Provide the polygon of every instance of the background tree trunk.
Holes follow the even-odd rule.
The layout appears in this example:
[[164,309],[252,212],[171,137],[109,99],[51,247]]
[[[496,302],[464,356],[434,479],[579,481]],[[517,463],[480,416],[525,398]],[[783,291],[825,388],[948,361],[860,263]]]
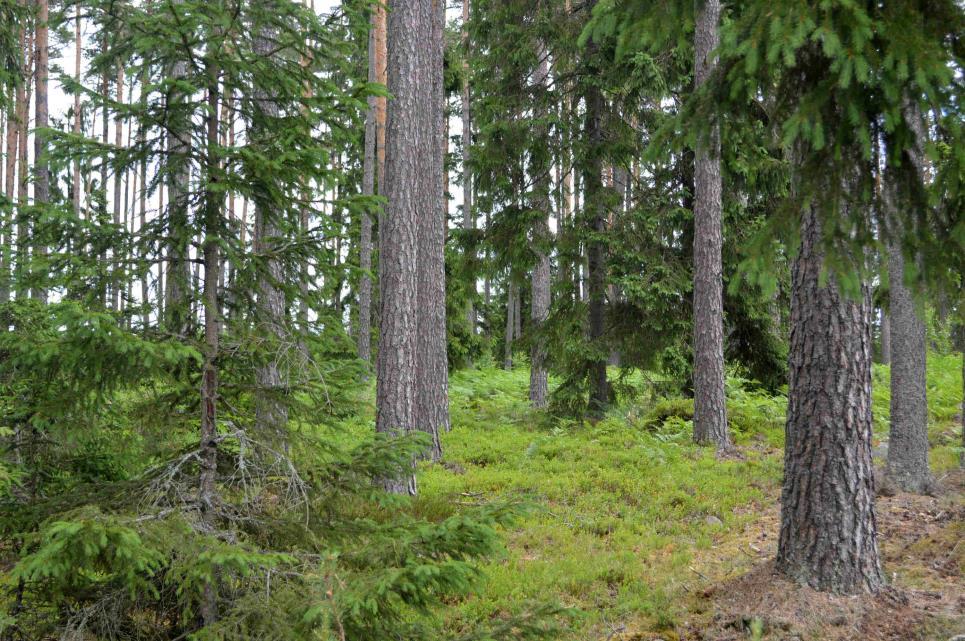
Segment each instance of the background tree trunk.
[[926,332],[921,310],[917,306],[911,293],[904,283],[904,260],[901,247],[893,243],[889,248],[889,290],[892,344],[890,416],[889,438],[885,476],[887,483],[904,491],[922,494],[929,491],[933,482],[929,467],[927,422],[928,416],[926,384]]
[[[123,262],[126,258],[117,254],[114,258],[115,281],[112,286],[112,308],[119,312],[122,308],[121,286],[123,281],[119,276],[123,271]],[[123,177],[121,173],[116,173],[114,177],[113,194],[113,222],[115,226],[120,226],[122,222],[122,201]],[[124,78],[125,74],[123,65],[118,64],[116,79],[116,98],[119,103],[124,101]],[[115,148],[120,149],[123,144],[123,119],[118,115],[114,120],[115,130]]]
[[[366,116],[365,145],[363,164],[363,195],[376,195],[376,173],[379,175],[378,191],[384,193],[384,186],[381,181],[384,162],[385,97],[371,95],[368,99],[368,111]],[[372,221],[368,211],[363,211],[360,226],[360,268],[362,272],[359,287],[359,327],[357,342],[359,358],[368,363],[372,360],[371,345],[372,297],[373,285],[371,276],[372,262]],[[369,68],[368,81],[386,84],[386,12],[383,4],[377,3],[371,7],[368,60]]]
[[[74,79],[79,85],[81,81],[82,57],[82,31],[81,4],[77,3],[75,7],[75,34],[75,58]],[[79,217],[81,213],[81,189],[80,164],[79,160],[74,160],[73,165],[72,188],[72,202],[75,214]],[[81,105],[81,92],[75,92],[74,99],[73,130],[74,135],[80,135],[82,122]]]
[[[589,156],[583,173],[585,217],[590,234],[586,242],[586,295],[588,302],[588,339],[590,343],[590,354],[587,364],[589,383],[588,410],[591,417],[601,418],[610,403],[610,390],[606,369],[608,353],[604,345],[606,292],[606,248],[603,236],[606,230],[607,215],[605,209],[606,196],[604,192],[602,155],[604,146],[603,121],[605,104],[601,89],[591,82],[586,90],[585,137]],[[587,50],[590,57],[597,55],[598,46],[591,40],[588,44]],[[595,0],[590,3],[591,7],[596,4]]]
[[892,356],[891,323],[889,311],[883,308],[881,320],[881,364],[890,365]]
[[516,313],[515,308],[517,296],[516,291],[517,287],[515,283],[510,281],[507,290],[507,313],[504,346],[504,357],[503,368],[506,370],[512,370],[513,366],[513,344],[515,329],[515,323]]
[[[37,0],[36,33],[35,43],[36,49],[36,94],[34,148],[34,205],[45,206],[50,201],[50,180],[49,165],[46,156],[46,134],[39,131],[49,127],[48,84],[49,50],[48,46],[49,34],[48,22],[49,18],[49,8],[47,0]],[[46,287],[40,286],[32,290],[33,297],[43,302],[47,301]],[[34,247],[35,255],[42,257],[47,255],[47,249],[41,241]]]
[[[255,253],[265,257],[263,269],[258,275],[257,290],[256,322],[265,338],[269,353],[264,355],[256,370],[255,425],[259,435],[284,448],[287,444],[288,409],[284,397],[287,392],[287,382],[279,363],[282,350],[287,348],[285,342],[289,337],[289,332],[285,293],[277,284],[285,282],[284,266],[274,250],[282,235],[277,212],[272,201],[255,202],[255,226],[253,244]],[[252,125],[252,140],[268,145],[279,113],[278,105],[263,87],[255,87],[253,93],[260,110]],[[256,53],[265,57],[272,55],[275,37],[271,27],[263,27],[254,45]]]
[[[551,268],[549,254],[550,233],[549,220],[551,206],[550,191],[551,167],[549,153],[543,150],[535,150],[531,155],[532,160],[531,175],[536,182],[535,187],[534,209],[542,213],[533,228],[533,247],[536,257],[531,280],[531,362],[529,396],[532,406],[536,408],[546,408],[548,396],[548,375],[546,367],[547,349],[545,338],[541,335],[542,325],[548,316],[551,302]],[[548,54],[544,45],[540,42],[537,53],[539,61],[533,82],[540,92],[545,88],[549,79],[549,65]],[[548,134],[545,130],[536,134],[537,141],[543,141]]]
[[[191,268],[189,258],[189,249],[191,238],[189,227],[189,194],[190,172],[189,154],[190,142],[187,131],[175,131],[168,135],[168,156],[174,167],[170,174],[168,201],[168,244],[166,285],[164,306],[167,330],[179,335],[187,335],[190,330],[189,292],[191,287]],[[174,64],[171,74],[175,79],[185,77],[187,73],[187,62],[179,61]],[[188,97],[177,93],[171,96],[171,101],[180,111]],[[175,123],[183,125],[188,123]]]
[[17,263],[16,268],[17,300],[25,299],[29,293],[27,282],[30,270],[29,229],[29,217],[26,210],[29,204],[29,154],[28,150],[30,122],[30,107],[32,94],[34,57],[33,32],[26,26],[25,33],[21,35],[21,41],[25,43],[24,52],[25,65],[24,82],[18,87],[17,96],[20,108],[18,132],[19,136],[18,149],[19,153],[18,182],[17,236],[16,249]]
[[[462,43],[464,59],[461,102],[463,170],[462,182],[463,200],[463,228],[468,231],[475,229],[475,212],[473,208],[472,175],[470,168],[472,134],[470,79],[470,69],[468,60],[470,52],[470,44],[468,26],[470,15],[471,0],[463,0],[462,7]],[[476,279],[473,273],[470,285],[470,295],[467,313],[467,320],[471,333],[475,334],[477,322],[476,313],[473,298],[476,294]]]
[[832,280],[821,285],[822,257],[820,225],[815,211],[810,206],[803,216],[800,249],[792,268],[791,316],[792,330],[789,357],[789,388],[785,454],[785,473],[781,503],[781,523],[777,561],[778,569],[793,580],[819,590],[847,594],[865,591],[876,592],[884,583],[877,546],[872,462],[870,300],[866,287],[860,302],[844,298]]
[[[693,271],[694,285],[693,296],[694,402],[694,440],[701,444],[713,444],[721,451],[731,447],[728,432],[724,380],[723,310],[722,287],[722,194],[719,127],[714,123],[708,136],[698,141],[695,152],[695,189]],[[718,29],[720,6],[719,0],[697,0],[697,14],[695,37],[695,91],[699,89],[709,78],[717,64],[713,53],[719,43]]]
[[[885,475],[886,483],[908,492],[922,494],[930,492],[935,484],[929,468],[928,417],[926,375],[927,343],[923,307],[919,306],[905,283],[903,248],[896,239],[889,243],[889,293],[891,325],[891,383],[889,443]],[[906,99],[905,117],[910,122],[916,138],[915,149],[909,152],[908,158],[923,184],[927,184],[928,178],[925,166],[925,135],[922,113]],[[889,217],[892,225],[899,225],[898,206],[907,206],[895,191],[896,179],[888,179],[887,173],[884,191],[885,215]]]

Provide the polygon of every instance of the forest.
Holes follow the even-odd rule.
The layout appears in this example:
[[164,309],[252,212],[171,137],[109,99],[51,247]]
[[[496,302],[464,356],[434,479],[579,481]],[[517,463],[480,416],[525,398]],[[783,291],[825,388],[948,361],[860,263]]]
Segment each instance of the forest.
[[965,641],[965,5],[950,0],[0,0],[0,641],[851,641]]

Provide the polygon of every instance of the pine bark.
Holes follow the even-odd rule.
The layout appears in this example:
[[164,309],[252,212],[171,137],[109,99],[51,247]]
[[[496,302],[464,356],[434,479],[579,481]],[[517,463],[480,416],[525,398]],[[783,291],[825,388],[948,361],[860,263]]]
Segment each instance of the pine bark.
[[[385,187],[387,202],[379,236],[380,246],[379,266],[381,338],[377,358],[377,431],[389,434],[411,433],[420,427],[418,410],[423,387],[420,381],[424,375],[418,354],[421,323],[419,270],[424,266],[420,252],[425,218],[440,218],[439,196],[442,181],[437,177],[440,145],[439,94],[441,87],[435,79],[437,62],[441,63],[441,42],[435,42],[440,11],[436,0],[409,0],[390,4],[388,25],[388,89],[393,98],[387,121]],[[397,478],[383,480],[386,489],[392,492],[416,494],[417,488],[413,470]]]
[[[204,306],[204,353],[201,389],[201,424],[199,500],[205,525],[209,528],[213,527],[218,498],[216,483],[217,475],[218,441],[217,417],[219,373],[217,363],[219,353],[220,307],[218,298],[220,261],[219,252],[223,194],[216,188],[219,170],[216,164],[219,128],[218,108],[219,96],[217,75],[213,73],[208,90],[207,141],[207,159],[206,177],[208,182],[205,195],[204,232],[203,246],[204,280],[203,298]],[[216,580],[206,584],[200,610],[204,625],[209,626],[216,622],[218,616]]]
[[506,370],[512,370],[513,366],[513,344],[515,329],[515,324],[516,312],[515,308],[517,297],[517,286],[514,282],[510,281],[507,290],[507,311],[504,346],[504,357],[503,368]]
[[[698,140],[695,152],[695,185],[693,275],[694,281],[693,302],[694,378],[694,439],[697,443],[715,445],[720,451],[731,447],[727,426],[724,379],[722,268],[722,185],[721,176],[719,126],[715,121],[706,136]],[[697,0],[697,15],[695,37],[695,83],[697,91],[707,82],[717,65],[716,57],[713,53],[719,44],[720,0]]]
[[[548,316],[551,302],[550,284],[551,272],[549,253],[550,234],[549,219],[551,206],[550,193],[550,182],[551,176],[549,156],[538,149],[532,155],[531,176],[535,179],[534,191],[535,197],[534,210],[540,212],[540,217],[534,222],[532,247],[535,254],[535,262],[531,278],[531,360],[529,398],[533,408],[546,408],[548,400],[548,374],[546,366],[547,350],[546,340],[542,333],[544,323]],[[546,88],[549,78],[549,62],[545,47],[541,42],[537,49],[538,65],[533,84],[541,91]],[[536,136],[536,140],[543,141],[548,133],[543,126]],[[546,116],[545,109],[541,116]]]
[[[607,273],[605,235],[607,218],[605,203],[606,199],[603,182],[603,159],[604,148],[603,121],[605,104],[601,89],[591,81],[586,89],[585,98],[586,108],[584,130],[588,148],[583,175],[585,217],[590,233],[586,241],[586,295],[588,303],[588,337],[590,348],[586,366],[589,383],[588,411],[590,416],[596,418],[602,417],[609,405],[611,393],[606,370],[608,353],[604,344],[605,332],[606,280]],[[591,40],[588,44],[587,51],[590,57],[597,55],[598,45]],[[593,0],[590,9],[597,3]]]
[[[900,241],[894,238],[889,244],[889,292],[891,327],[891,383],[889,443],[884,481],[893,487],[912,493],[925,494],[934,488],[934,480],[929,469],[928,417],[926,375],[927,346],[923,307],[918,304],[905,282],[905,259]],[[905,113],[916,136],[915,147],[909,152],[909,160],[923,183],[927,180],[924,156],[925,133],[921,113],[906,100]],[[894,227],[900,224],[898,215],[899,197],[893,187],[899,182],[891,178],[883,191],[885,211]]]
[[887,309],[882,309],[881,328],[881,363],[890,366],[892,357],[892,343],[891,336],[892,336],[890,315]]
[[[386,99],[381,96],[369,96],[365,127],[365,142],[363,176],[363,195],[376,195],[376,178],[378,173],[378,191],[383,192],[384,139]],[[360,223],[360,265],[361,275],[359,287],[359,329],[357,339],[358,357],[367,363],[371,363],[372,292],[373,286],[371,274],[372,266],[372,220],[368,211],[363,211]],[[371,7],[368,60],[368,82],[386,84],[386,37],[387,19],[385,7],[382,3],[377,3]]]
[[[42,207],[50,201],[50,176],[48,160],[46,156],[47,135],[41,131],[49,126],[48,80],[49,64],[49,50],[48,46],[49,36],[49,6],[47,0],[36,0],[35,71],[35,110],[34,159],[34,205]],[[44,286],[32,288],[32,297],[43,302],[47,302],[47,292]],[[46,256],[48,248],[41,242],[33,248],[37,256]]]
[[[123,176],[119,171],[114,175],[113,194],[113,224],[119,227],[122,223],[122,210]],[[116,311],[121,311],[123,303],[121,293],[122,279],[118,279],[122,272],[124,257],[116,254],[114,258],[115,281],[113,285],[112,302],[112,308]],[[124,68],[123,64],[118,64],[116,75],[116,100],[120,103],[124,101]],[[115,132],[114,148],[119,149],[123,146],[123,119],[119,114],[114,120]]]
[[21,35],[21,42],[25,43],[25,62],[24,81],[18,88],[17,96],[20,109],[18,116],[20,124],[18,131],[19,138],[18,181],[17,237],[16,248],[17,263],[16,268],[17,300],[26,299],[30,291],[27,285],[30,274],[30,251],[28,243],[30,225],[27,210],[29,203],[29,161],[28,140],[30,125],[30,107],[32,94],[34,58],[33,33],[28,26]]
[[879,591],[884,582],[877,549],[872,460],[870,295],[866,286],[859,301],[844,298],[831,277],[822,285],[823,256],[820,225],[816,212],[810,207],[804,212],[801,231],[801,247],[792,267],[791,318],[792,328],[789,358],[789,389],[785,453],[785,473],[781,503],[781,524],[776,567],[789,578],[819,590],[845,594]]
[[[4,194],[9,203],[14,201],[16,181],[20,120],[20,101],[23,97],[22,88],[18,87],[15,93],[14,100],[10,106],[7,113],[5,172]],[[11,290],[11,272],[14,220],[12,208],[4,212],[0,212],[0,223],[4,241],[0,249],[0,304],[9,301]]]
[[901,247],[892,242],[889,251],[890,315],[892,319],[890,426],[885,478],[886,483],[907,492],[923,494],[931,490],[933,482],[929,467],[929,449],[927,427],[928,414],[926,384],[926,332],[921,310],[904,282],[904,258]]
[[[167,329],[178,335],[187,335],[190,330],[190,315],[189,296],[191,285],[191,268],[189,258],[189,247],[191,239],[189,227],[189,192],[190,170],[189,158],[190,142],[190,123],[179,117],[179,122],[175,123],[175,131],[169,131],[167,144],[169,161],[174,165],[170,173],[167,222],[168,226],[167,269],[164,309]],[[179,61],[174,64],[171,74],[174,79],[183,78],[187,75],[187,62]],[[188,97],[175,92],[169,100],[180,110]]]
[[[81,81],[82,57],[82,32],[81,4],[77,3],[75,7],[75,34],[75,58],[74,79],[79,85]],[[81,187],[80,162],[78,158],[73,163],[72,188],[72,204],[76,216],[81,217]],[[73,119],[73,133],[79,136],[81,132],[82,115],[81,110],[81,92],[75,92],[73,106],[74,110]]]
[[[475,212],[473,206],[471,159],[472,129],[471,110],[470,69],[468,60],[470,52],[470,43],[468,25],[470,14],[471,0],[463,0],[462,7],[462,32],[461,36],[464,59],[461,102],[462,138],[462,160],[463,170],[462,181],[463,203],[463,228],[467,231],[475,230]],[[470,297],[467,312],[467,320],[471,333],[475,334],[477,322],[476,312],[473,299],[476,294],[476,280],[473,274],[470,286]]]
[[430,200],[421,210],[418,229],[419,239],[417,363],[419,374],[417,379],[416,426],[431,436],[432,445],[426,456],[432,460],[439,460],[443,456],[439,433],[449,430],[447,335],[446,322],[445,249],[447,232],[448,204],[445,173],[445,157],[448,149],[443,76],[445,1],[431,0],[432,35],[427,45],[427,63],[431,90],[432,122],[436,123],[434,140],[436,153],[431,156],[430,174],[428,180],[438,203],[433,207]]

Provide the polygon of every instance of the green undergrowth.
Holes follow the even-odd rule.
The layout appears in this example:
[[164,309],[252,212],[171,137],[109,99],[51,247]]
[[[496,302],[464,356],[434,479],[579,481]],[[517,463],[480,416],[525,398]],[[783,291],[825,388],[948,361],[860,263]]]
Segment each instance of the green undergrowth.
[[[928,398],[929,418],[928,429],[931,448],[930,462],[934,472],[940,475],[957,466],[961,451],[961,407],[963,390],[962,379],[962,353],[942,354],[930,352],[928,356],[926,389]],[[875,364],[872,383],[874,428],[876,441],[886,440],[888,435],[890,412],[890,366]]]
[[[527,398],[528,368],[520,367],[510,372],[489,368],[454,372],[451,381],[452,431],[443,436],[445,462],[421,466],[419,477],[420,494],[412,510],[434,520],[489,501],[522,501],[530,508],[505,534],[507,550],[482,568],[486,578],[479,592],[444,612],[446,628],[456,631],[470,622],[518,612],[525,604],[550,600],[578,610],[566,639],[604,638],[617,622],[630,630],[667,631],[687,617],[687,592],[713,571],[699,564],[756,520],[779,489],[786,397],[766,394],[732,373],[727,382],[730,428],[744,459],[718,461],[711,450],[691,444],[693,402],[683,398],[653,398],[646,394],[624,399],[598,424],[567,422],[530,409]],[[930,356],[929,385],[934,466],[938,472],[957,463],[955,422],[961,397],[961,356]],[[887,368],[876,367],[874,398],[876,428],[887,430]],[[360,437],[370,428],[370,415],[353,418],[353,432]]]

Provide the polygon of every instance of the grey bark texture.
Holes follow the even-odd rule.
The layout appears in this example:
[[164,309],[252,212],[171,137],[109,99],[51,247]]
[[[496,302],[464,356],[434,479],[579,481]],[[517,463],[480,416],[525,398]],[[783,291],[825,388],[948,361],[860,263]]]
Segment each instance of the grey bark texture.
[[[890,422],[889,443],[884,482],[893,488],[919,494],[928,493],[934,489],[934,480],[929,469],[928,417],[926,375],[927,347],[923,308],[917,304],[912,292],[905,283],[905,259],[900,241],[893,238],[889,245],[889,275],[891,375]],[[907,156],[923,183],[927,180],[924,164],[924,148],[925,134],[920,111],[906,100],[905,115],[915,132],[916,144]],[[906,199],[900,199],[894,188],[898,181],[888,179],[886,174],[886,186],[883,191],[885,212],[894,227],[901,224],[898,209]]]
[[[363,211],[360,226],[360,268],[362,273],[359,286],[359,325],[357,344],[359,358],[368,363],[372,361],[371,344],[372,298],[373,286],[371,274],[372,264],[372,221],[368,211]],[[380,147],[384,147],[384,136],[380,135],[384,129],[384,119],[385,97],[369,96],[365,127],[365,144],[363,166],[363,195],[376,195],[376,173],[380,174],[379,191],[385,191],[382,184]],[[371,6],[368,60],[368,81],[385,83],[386,12],[382,3]]]
[[[724,379],[723,311],[722,286],[722,182],[721,178],[719,126],[714,122],[708,135],[697,142],[695,153],[695,188],[693,274],[694,283],[693,300],[694,398],[694,439],[697,443],[715,445],[720,451],[731,447],[727,426]],[[697,0],[697,15],[695,37],[695,83],[698,89],[707,81],[718,63],[713,53],[719,43],[718,27],[720,12],[720,0]]]
[[[285,281],[284,266],[275,251],[275,245],[281,240],[282,232],[273,202],[255,202],[255,217],[253,249],[257,255],[266,256],[257,280],[256,323],[266,339],[266,343],[271,353],[256,369],[255,426],[257,435],[283,447],[287,442],[288,408],[284,398],[288,390],[287,381],[280,366],[281,352],[293,346],[285,344],[290,334],[285,293],[277,284]],[[262,87],[255,87],[253,93],[259,114],[256,118],[252,139],[256,141],[272,135],[270,126],[261,131],[263,121],[279,117],[279,108],[275,100]],[[275,47],[275,34],[273,28],[263,27],[254,44],[255,53],[270,57]]]
[[893,243],[889,249],[890,315],[892,320],[890,424],[885,483],[907,492],[923,494],[931,490],[933,483],[928,461],[929,449],[927,427],[928,414],[926,384],[926,332],[922,314],[904,280],[904,259],[901,247]]
[[881,362],[886,365],[890,365],[892,356],[891,327],[891,322],[889,313],[887,309],[883,309],[881,321]]
[[[405,434],[417,429],[417,404],[421,389],[418,357],[420,320],[419,297],[420,241],[423,218],[440,216],[439,195],[441,184],[435,177],[440,147],[435,70],[437,44],[433,43],[439,11],[435,0],[410,0],[390,3],[388,27],[388,88],[393,100],[388,111],[385,182],[387,202],[379,236],[380,248],[379,264],[381,337],[377,358],[377,401],[376,428],[380,433]],[[384,480],[386,489],[393,492],[415,494],[417,489],[414,471],[400,478]]]
[[[189,259],[190,231],[188,227],[189,219],[189,195],[190,167],[189,163],[190,131],[173,131],[168,134],[168,157],[174,165],[169,178],[168,221],[168,242],[166,287],[164,305],[167,329],[179,335],[187,335],[190,330],[189,292],[191,285],[191,271]],[[171,74],[174,79],[187,76],[187,62],[178,60],[173,66]],[[188,98],[180,93],[173,93],[169,99],[173,105],[182,105]],[[189,121],[181,123],[186,130],[190,127]]]
[[[547,352],[546,339],[541,333],[543,324],[548,317],[551,301],[551,270],[549,254],[550,233],[549,220],[551,206],[550,191],[551,168],[549,155],[536,150],[532,155],[531,175],[536,177],[534,209],[542,213],[533,225],[532,246],[536,258],[531,277],[531,360],[529,397],[532,407],[546,408],[548,400],[548,375],[546,365]],[[540,92],[547,85],[549,78],[549,62],[545,46],[540,42],[537,53],[539,61],[533,82]],[[545,130],[537,133],[537,140],[543,141],[548,134]]]
[[[591,82],[586,89],[585,96],[586,110],[584,124],[584,136],[590,150],[583,172],[585,221],[591,233],[586,242],[586,297],[588,301],[588,337],[590,344],[590,355],[586,364],[589,386],[588,410],[590,417],[601,418],[609,405],[611,392],[606,371],[608,352],[603,344],[605,331],[606,283],[607,264],[604,235],[607,221],[603,180],[603,162],[604,144],[603,120],[605,104],[601,89]],[[598,45],[591,40],[586,47],[591,58],[597,54]],[[597,3],[593,0],[589,4],[591,9]]]
[[820,226],[815,210],[809,207],[803,215],[800,250],[792,266],[791,318],[792,327],[789,360],[789,390],[786,429],[785,462],[777,568],[790,579],[822,591],[846,594],[878,591],[884,583],[877,546],[872,462],[870,297],[865,287],[860,301],[846,299],[831,278],[822,285],[823,256]]
[[[470,16],[471,0],[463,0],[462,11],[462,43],[465,60],[463,67],[464,76],[463,80],[461,100],[463,171],[462,181],[463,201],[463,229],[472,231],[475,227],[475,212],[473,208],[472,175],[470,168],[472,133],[470,79],[468,58],[470,42],[468,28],[468,23]],[[477,324],[476,311],[471,297],[469,303],[467,311],[467,320],[471,333],[475,333]],[[474,277],[470,289],[471,296],[475,296],[476,292],[476,282]]]
[[[219,98],[217,73],[212,71],[208,91],[207,144],[208,165],[206,169],[208,184],[205,195],[203,259],[204,265],[203,297],[204,311],[204,341],[201,392],[201,409],[199,503],[204,524],[209,529],[214,527],[218,500],[217,485],[218,432],[217,421],[219,371],[217,363],[219,352],[220,324],[220,308],[218,296],[220,263],[219,248],[223,197],[215,187],[218,175],[215,157],[217,152],[219,128],[218,107]],[[200,611],[204,626],[212,625],[218,619],[217,594],[217,578],[205,585]]]
[[514,281],[510,281],[507,291],[507,313],[504,346],[504,357],[503,368],[510,371],[513,367],[513,343],[515,331],[515,321],[516,313],[515,308],[517,297],[517,286]]
[[415,426],[430,435],[433,444],[425,456],[432,460],[440,460],[442,456],[439,432],[449,430],[447,335],[446,324],[445,251],[448,211],[448,200],[444,165],[448,144],[445,110],[445,96],[443,82],[445,4],[443,0],[431,0],[431,37],[419,47],[425,49],[432,119],[435,124],[434,137],[436,153],[430,155],[429,174],[424,179],[436,201],[427,200],[420,210],[418,218],[419,251],[418,288],[417,364],[418,368]]
[[[36,35],[35,41],[36,53],[35,82],[36,86],[35,101],[35,126],[34,143],[35,147],[34,162],[34,203],[39,206],[47,204],[50,199],[50,175],[48,161],[46,157],[46,135],[38,131],[49,126],[48,80],[49,64],[49,29],[48,25],[49,9],[48,0],[37,0]],[[32,289],[32,296],[46,303],[47,295],[45,287]],[[36,254],[43,256],[47,254],[47,248],[41,244],[34,247]]]

